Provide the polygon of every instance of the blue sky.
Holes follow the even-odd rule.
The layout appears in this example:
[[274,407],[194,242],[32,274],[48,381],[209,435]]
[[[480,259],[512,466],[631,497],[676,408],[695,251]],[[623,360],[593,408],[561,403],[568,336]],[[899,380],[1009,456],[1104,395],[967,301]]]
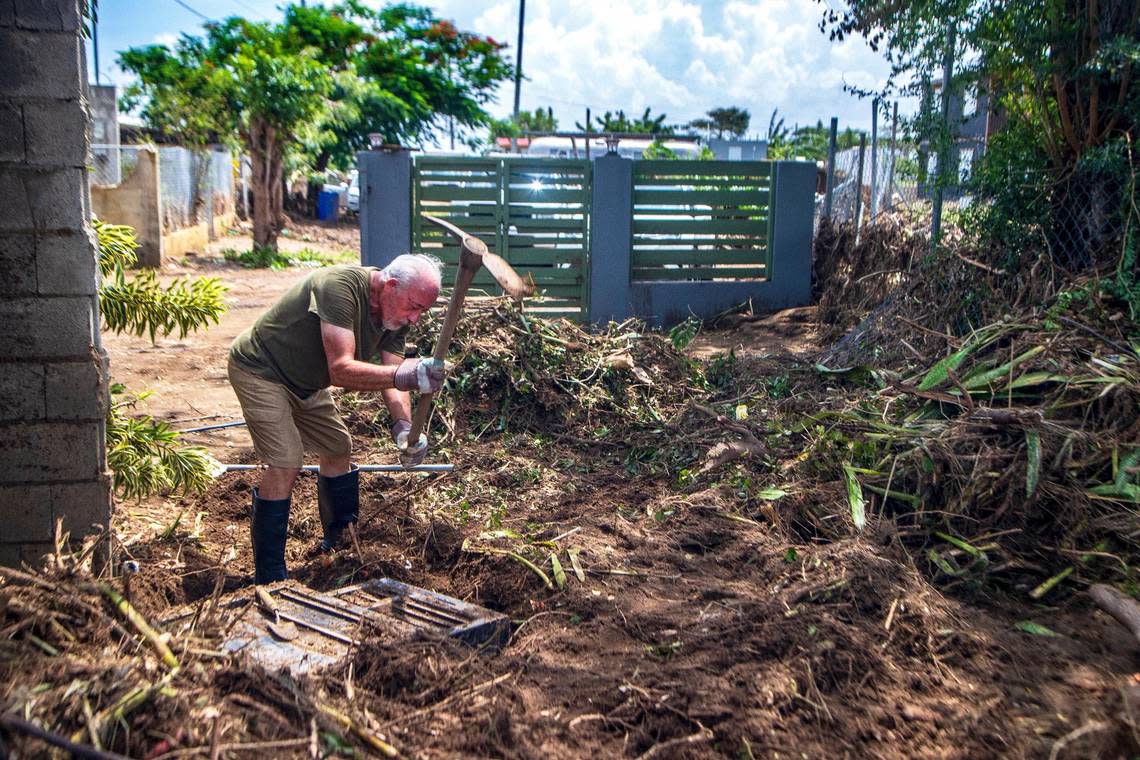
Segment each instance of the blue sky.
[[[594,114],[621,109],[634,116],[651,106],[654,114],[666,113],[670,124],[686,122],[717,106],[746,107],[752,114],[751,132],[764,133],[774,108],[789,126],[839,117],[841,125],[870,128],[871,104],[843,92],[844,84],[871,87],[883,84],[890,67],[859,38],[832,44],[817,27],[825,8],[839,6],[835,0],[527,0],[521,108],[552,107],[561,128],[572,129],[590,107]],[[123,84],[130,79],[114,65],[116,52],[132,46],[174,42],[181,33],[199,34],[205,17],[217,20],[234,14],[255,20],[278,20],[280,1],[265,0],[99,0],[99,37],[101,81]],[[464,28],[510,43],[507,52],[513,59],[517,38],[518,0],[436,0],[422,3]],[[513,84],[507,83],[490,109],[496,116],[508,115],[513,105]]]

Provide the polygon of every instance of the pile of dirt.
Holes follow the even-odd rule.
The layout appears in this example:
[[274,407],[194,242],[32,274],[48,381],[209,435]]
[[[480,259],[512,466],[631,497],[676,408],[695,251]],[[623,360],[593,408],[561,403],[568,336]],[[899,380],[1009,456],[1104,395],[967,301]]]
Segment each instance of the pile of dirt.
[[[647,489],[641,502],[615,509],[613,484],[605,474],[589,473],[575,490],[546,500],[545,515],[578,531],[550,542],[563,557],[573,548],[584,574],[571,573],[560,590],[547,590],[532,571],[507,556],[470,554],[413,566],[406,576],[424,584],[447,580],[452,593],[493,605],[512,616],[514,631],[502,655],[491,657],[446,640],[428,638],[394,644],[364,630],[347,660],[303,677],[267,671],[240,653],[219,652],[233,613],[212,593],[197,600],[193,632],[154,637],[107,592],[121,583],[94,578],[87,563],[67,556],[40,574],[0,570],[3,699],[0,738],[12,756],[32,756],[47,747],[37,732],[140,758],[259,752],[285,758],[352,752],[371,755],[528,757],[552,753],[605,757],[769,756],[792,750],[810,756],[833,754],[838,746],[858,755],[937,757],[1041,756],[1055,750],[1057,757],[1116,756],[1134,750],[1128,716],[1138,707],[1124,629],[1080,609],[1047,619],[1057,635],[1042,638],[1020,629],[1022,610],[976,609],[941,595],[894,548],[857,539],[820,546],[787,543],[768,526],[735,516],[724,493],[693,493],[680,498],[664,489]],[[399,531],[387,530],[388,550],[414,558],[436,530],[422,512]],[[358,569],[369,560],[344,552],[332,564]],[[476,535],[480,526],[458,525],[459,534]]]

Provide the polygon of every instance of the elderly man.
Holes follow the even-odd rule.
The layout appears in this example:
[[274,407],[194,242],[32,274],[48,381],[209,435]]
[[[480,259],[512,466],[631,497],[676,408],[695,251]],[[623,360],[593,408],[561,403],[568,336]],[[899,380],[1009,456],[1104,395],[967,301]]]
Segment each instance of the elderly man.
[[[330,385],[357,391],[380,391],[393,421],[391,432],[405,467],[421,464],[428,450],[427,437],[409,443],[411,408],[409,391],[438,392],[444,380],[444,365],[432,359],[403,359],[406,332],[437,299],[441,280],[440,262],[431,256],[404,254],[385,267],[337,266],[319,269],[293,286],[248,329],[235,339],[229,355],[228,376],[238,398],[257,454],[267,466],[258,486],[253,489],[251,531],[257,585],[287,578],[284,555],[291,492],[307,449],[319,455],[318,506],[324,533],[321,551],[335,550],[345,528],[359,519],[359,472],[350,462],[352,440],[329,392]],[[381,364],[370,362],[378,353]]]

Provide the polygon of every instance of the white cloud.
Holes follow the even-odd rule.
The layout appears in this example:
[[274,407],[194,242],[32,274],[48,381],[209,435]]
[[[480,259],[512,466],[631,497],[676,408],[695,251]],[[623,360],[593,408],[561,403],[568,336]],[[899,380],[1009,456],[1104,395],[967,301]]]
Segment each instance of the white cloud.
[[[833,43],[817,27],[824,7],[814,0],[581,0],[529,0],[526,9],[521,106],[526,109],[551,106],[564,129],[583,119],[586,106],[598,114],[606,110],[638,115],[648,106],[656,114],[667,113],[670,122],[686,122],[715,107],[733,105],[749,109],[753,116],[753,131],[762,131],[773,108],[777,108],[788,124],[813,122],[836,115],[844,125],[870,126],[870,104],[845,93],[844,86],[875,87],[884,83],[890,67],[859,38]],[[438,15],[455,19],[461,28],[486,34],[509,44],[507,54],[513,58],[517,39],[518,0],[441,0],[432,6]],[[513,81],[501,87],[495,114],[507,115],[513,103]]]
[[152,41],[152,44],[162,45],[168,47],[172,47],[179,41],[179,35],[174,33],[162,33],[155,36]]

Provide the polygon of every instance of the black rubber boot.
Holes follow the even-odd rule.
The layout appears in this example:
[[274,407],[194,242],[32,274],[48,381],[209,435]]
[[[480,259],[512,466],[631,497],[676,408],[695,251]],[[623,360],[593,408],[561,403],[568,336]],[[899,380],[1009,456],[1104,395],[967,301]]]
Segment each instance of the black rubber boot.
[[256,486],[253,490],[253,502],[251,524],[251,535],[255,568],[255,583],[260,585],[286,579],[285,550],[290,503],[290,499],[272,500],[261,499]]
[[357,522],[359,514],[359,470],[354,466],[349,472],[335,477],[318,476],[318,504],[320,517],[324,531],[324,537],[319,550],[326,553],[335,550],[338,546],[344,529],[349,525]]

